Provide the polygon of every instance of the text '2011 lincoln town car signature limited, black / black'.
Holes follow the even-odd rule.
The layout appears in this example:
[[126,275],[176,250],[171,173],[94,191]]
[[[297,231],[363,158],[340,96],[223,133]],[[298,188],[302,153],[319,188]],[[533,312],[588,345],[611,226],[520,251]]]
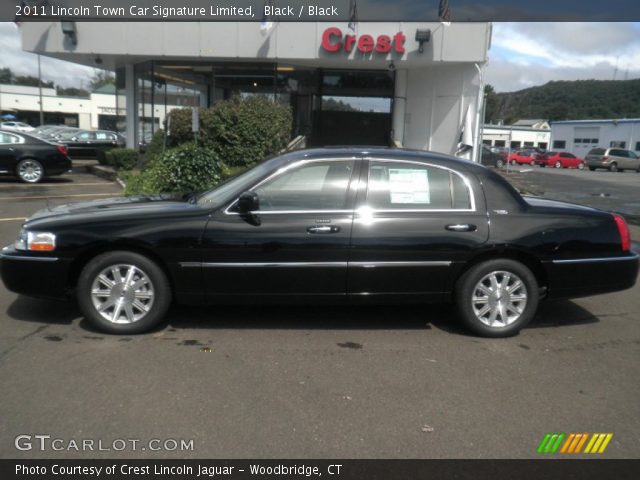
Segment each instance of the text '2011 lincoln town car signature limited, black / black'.
[[187,304],[257,302],[374,302],[454,302],[461,319],[476,334],[493,337],[514,335],[534,317],[540,299],[585,296],[631,288],[637,279],[639,259],[632,251],[629,231],[623,217],[591,208],[538,198],[523,197],[492,169],[436,153],[395,149],[342,148],[295,151],[269,160],[210,191],[185,196],[118,198],[66,205],[40,211],[26,221],[14,245],[3,248],[0,261],[2,279],[9,290],[28,295],[50,297],[75,296],[85,316],[96,327],[106,332],[128,334],[147,331],[160,323],[172,301]]

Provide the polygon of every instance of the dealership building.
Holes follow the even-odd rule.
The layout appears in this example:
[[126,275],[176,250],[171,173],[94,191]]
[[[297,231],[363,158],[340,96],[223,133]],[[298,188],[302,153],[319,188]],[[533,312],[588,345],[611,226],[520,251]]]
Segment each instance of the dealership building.
[[616,148],[635,151],[640,154],[640,119],[603,119],[601,120],[578,120],[556,121],[551,123],[552,139],[552,145],[554,149],[567,151],[583,158],[592,148]]
[[82,64],[116,71],[116,112],[124,112],[123,124],[129,146],[137,145],[142,136],[160,127],[173,98],[180,97],[182,106],[207,107],[234,95],[264,95],[292,107],[294,136],[304,135],[308,145],[397,145],[454,154],[460,143],[479,145],[484,70],[491,37],[491,23],[454,23],[358,22],[353,30],[345,23],[278,23],[268,26],[255,22],[24,22],[21,27],[23,50]]

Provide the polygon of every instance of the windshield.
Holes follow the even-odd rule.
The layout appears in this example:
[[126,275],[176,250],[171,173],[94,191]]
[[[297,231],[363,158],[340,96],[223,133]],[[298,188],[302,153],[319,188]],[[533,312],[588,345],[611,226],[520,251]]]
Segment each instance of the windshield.
[[221,204],[222,202],[229,201],[234,194],[239,194],[252,187],[271,169],[269,162],[265,162],[257,166],[225,181],[214,189],[203,194],[197,199],[197,203],[202,206],[215,206]]

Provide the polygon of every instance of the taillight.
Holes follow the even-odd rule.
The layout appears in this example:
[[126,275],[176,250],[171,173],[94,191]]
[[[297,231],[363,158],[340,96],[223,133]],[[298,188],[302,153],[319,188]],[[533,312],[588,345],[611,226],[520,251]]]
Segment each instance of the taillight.
[[56,147],[58,152],[64,156],[67,156],[68,154],[68,150],[66,146],[62,145],[57,145]]
[[607,161],[609,157],[607,156],[603,156],[602,159],[602,161]]
[[624,218],[617,214],[612,214],[616,223],[620,237],[621,241],[621,248],[623,252],[629,252],[631,244],[630,232],[626,222]]

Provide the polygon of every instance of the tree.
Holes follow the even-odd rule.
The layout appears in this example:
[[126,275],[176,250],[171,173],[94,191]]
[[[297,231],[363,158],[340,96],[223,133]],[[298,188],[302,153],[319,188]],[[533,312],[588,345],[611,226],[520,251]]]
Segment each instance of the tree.
[[27,86],[32,86],[36,87],[40,85],[45,88],[54,88],[54,84],[52,81],[48,81],[40,80],[36,77],[31,75],[26,75],[22,76],[15,76],[13,84]]
[[14,75],[10,68],[4,67],[6,68],[0,68],[0,84],[12,84],[14,81]]
[[57,95],[63,96],[82,97],[89,97],[89,92],[83,89],[74,87],[66,88],[60,86],[56,86]]
[[105,85],[110,84],[115,84],[115,77],[113,73],[108,71],[96,69],[93,76],[90,81],[91,90],[95,90]]
[[500,104],[500,100],[494,89],[492,85],[488,84],[484,88],[485,98],[485,115],[484,122],[487,123],[492,122],[498,120]]

